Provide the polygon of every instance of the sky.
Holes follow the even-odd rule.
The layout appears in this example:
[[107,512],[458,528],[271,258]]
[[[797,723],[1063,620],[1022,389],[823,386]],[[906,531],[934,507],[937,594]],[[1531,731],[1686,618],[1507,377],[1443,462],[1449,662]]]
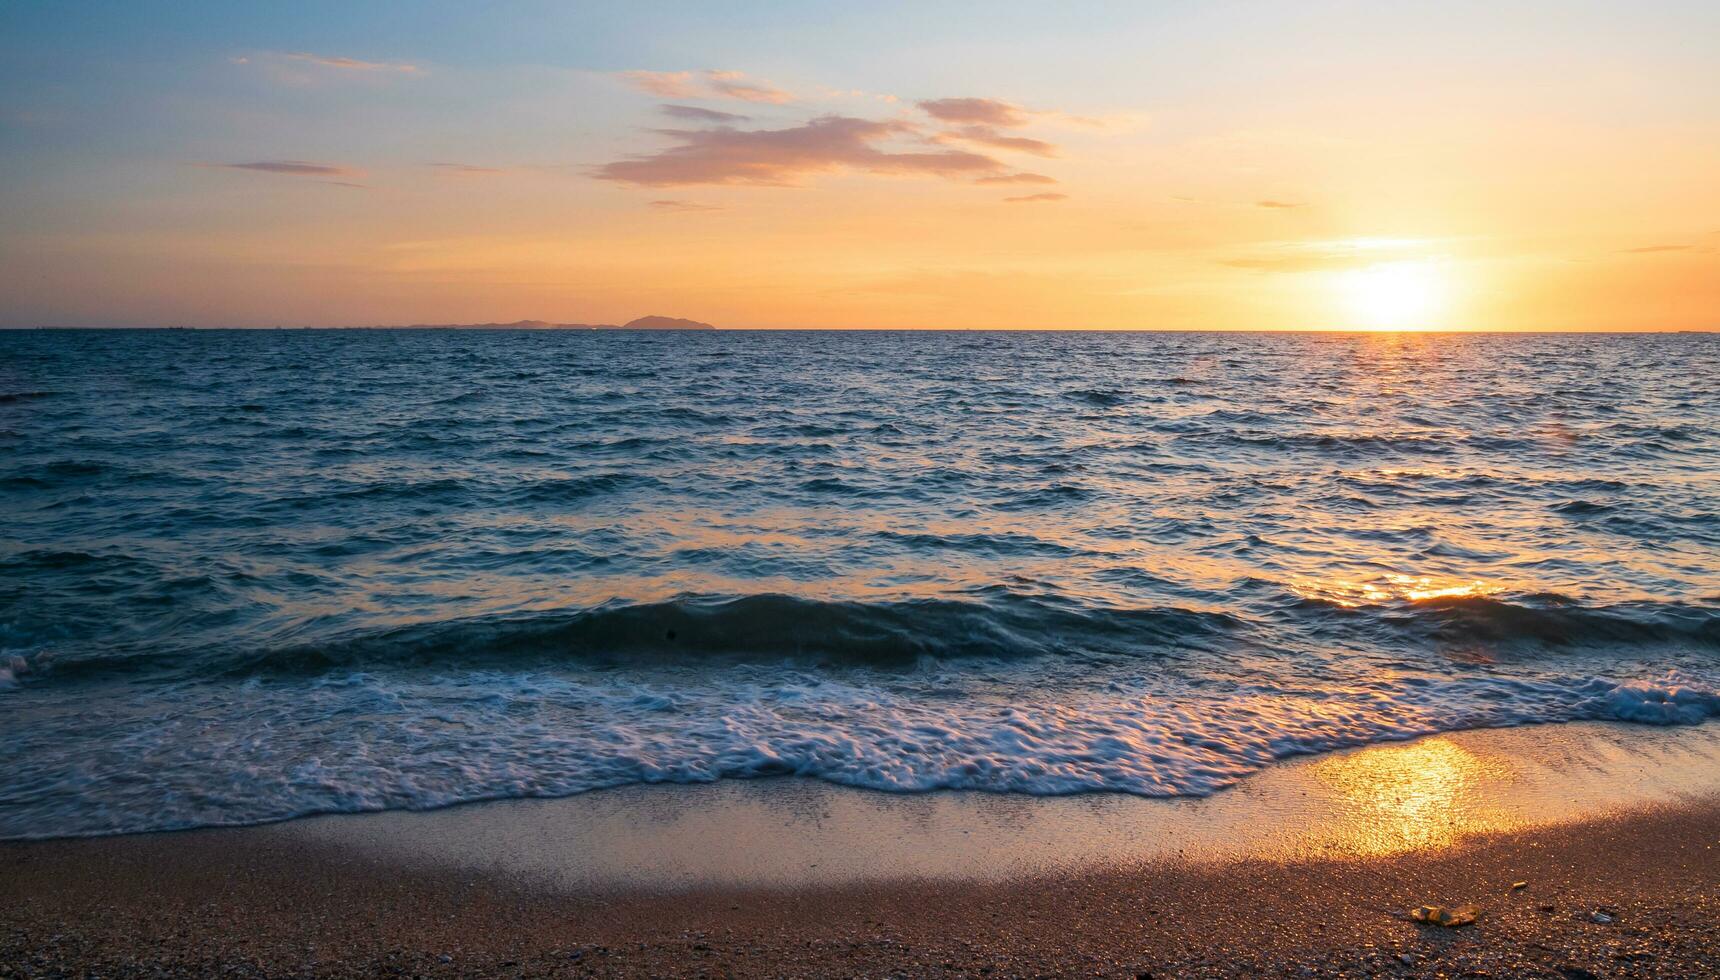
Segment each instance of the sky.
[[0,1],[0,325],[300,326],[508,321],[620,322],[647,314],[689,317],[732,328],[1438,329],[1621,330],[1720,329],[1720,3],[1485,2],[779,3],[127,3]]

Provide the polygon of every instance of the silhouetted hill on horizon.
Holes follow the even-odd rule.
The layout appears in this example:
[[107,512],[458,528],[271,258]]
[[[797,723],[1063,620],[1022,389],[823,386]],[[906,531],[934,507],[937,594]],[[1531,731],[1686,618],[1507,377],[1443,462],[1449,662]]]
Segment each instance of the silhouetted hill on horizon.
[[506,323],[436,324],[411,324],[404,329],[530,330],[697,330],[706,331],[718,329],[711,324],[689,319],[656,315],[646,315],[619,325],[611,324],[557,323],[539,320],[524,320]]

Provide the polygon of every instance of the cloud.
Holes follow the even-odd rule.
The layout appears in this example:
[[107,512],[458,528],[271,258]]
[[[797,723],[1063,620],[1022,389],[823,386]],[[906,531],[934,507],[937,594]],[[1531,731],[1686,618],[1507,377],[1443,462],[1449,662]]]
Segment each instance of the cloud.
[[983,176],[975,179],[975,183],[990,185],[1025,184],[1034,184],[1047,185],[1059,183],[1056,179],[1042,174],[1027,172]]
[[793,101],[792,95],[763,82],[745,81],[745,74],[737,71],[713,71],[705,72],[708,86],[716,93],[727,97],[750,102],[774,104],[783,104]]
[[917,131],[914,126],[898,121],[881,122],[842,116],[824,116],[798,126],[773,130],[739,130],[727,127],[705,130],[658,130],[678,143],[654,154],[605,164],[594,171],[597,178],[642,186],[670,186],[700,184],[792,185],[806,175],[847,170],[884,174],[962,177],[985,176],[1003,171],[1002,163],[991,157],[970,151],[892,152],[876,145]]
[[665,98],[699,98],[701,93],[699,87],[692,82],[692,73],[688,71],[668,72],[633,70],[618,73],[620,78],[627,83],[650,94]]
[[708,70],[696,74],[691,71],[663,71],[631,70],[617,73],[624,82],[640,90],[662,98],[678,99],[725,98],[757,103],[784,104],[795,100],[792,95],[765,82],[749,79],[742,71]]
[[1681,245],[1659,245],[1638,247],[1620,250],[1624,254],[1645,254],[1689,251],[1693,250],[1693,246],[1680,244]]
[[704,212],[725,210],[722,207],[684,200],[655,200],[650,202],[649,206],[660,211],[677,212]]
[[445,174],[461,176],[487,176],[500,174],[506,171],[502,168],[447,162],[436,162],[429,165]]
[[1306,205],[1300,202],[1289,202],[1277,200],[1267,199],[1255,202],[1256,207],[1264,209],[1293,209],[1303,207]]
[[1068,129],[1108,132],[1121,132],[1138,130],[1150,123],[1150,116],[1140,113],[1113,112],[1102,116],[1083,116],[1056,111],[1036,112],[1042,123]]
[[1057,147],[1050,143],[1036,139],[1003,135],[991,126],[967,126],[955,131],[940,134],[940,142],[957,139],[998,148],[1048,157],[1057,155]]
[[672,117],[714,123],[724,123],[746,121],[749,117],[740,114],[724,112],[700,107],[674,104],[659,105],[659,111]]
[[1220,264],[1236,268],[1259,271],[1282,272],[1304,272],[1348,268],[1356,263],[1355,256],[1347,256],[1312,254],[1288,254],[1285,255],[1249,257],[1221,260]]
[[[373,62],[344,57],[319,55],[306,52],[289,52],[281,55],[283,58],[341,70],[371,72],[395,72],[411,74],[420,72],[421,68],[415,65],[399,62]],[[237,59],[237,63],[245,63],[247,59]]]
[[1002,200],[1011,203],[1046,202],[1060,201],[1068,199],[1068,194],[1052,192],[1047,192],[1021,196],[1007,197]]
[[1422,239],[1361,238],[1357,239],[1278,243],[1256,254],[1218,260],[1221,265],[1257,271],[1293,273],[1348,269],[1360,266],[1423,257],[1433,241]]
[[1002,101],[986,98],[945,98],[917,102],[918,107],[932,117],[946,123],[1004,127],[1011,128],[1026,125],[1029,113],[1019,107]]
[[303,161],[260,161],[252,162],[199,164],[207,167],[244,170],[295,176],[327,177],[360,176],[362,172],[353,168],[338,165],[314,163]]

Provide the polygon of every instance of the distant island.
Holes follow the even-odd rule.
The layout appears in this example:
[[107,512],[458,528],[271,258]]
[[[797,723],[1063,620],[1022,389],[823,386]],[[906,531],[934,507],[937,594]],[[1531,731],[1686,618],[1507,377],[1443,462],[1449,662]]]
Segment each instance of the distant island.
[[717,329],[711,324],[689,319],[656,315],[640,317],[621,325],[607,324],[556,323],[538,320],[524,320],[507,323],[438,324],[413,324],[403,329],[492,330],[691,330],[708,331]]

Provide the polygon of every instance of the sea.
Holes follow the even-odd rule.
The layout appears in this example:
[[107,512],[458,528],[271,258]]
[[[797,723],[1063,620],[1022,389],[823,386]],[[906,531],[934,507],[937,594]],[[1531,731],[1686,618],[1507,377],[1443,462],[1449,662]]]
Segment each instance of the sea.
[[1428,334],[322,330],[0,331],[0,838],[46,838],[258,823],[310,814],[433,808],[475,800],[563,796],[628,784],[796,776],[879,791],[1198,796],[1219,792],[1286,757],[1464,729],[1596,720],[1683,726],[1720,718],[1720,336],[1709,334]]

